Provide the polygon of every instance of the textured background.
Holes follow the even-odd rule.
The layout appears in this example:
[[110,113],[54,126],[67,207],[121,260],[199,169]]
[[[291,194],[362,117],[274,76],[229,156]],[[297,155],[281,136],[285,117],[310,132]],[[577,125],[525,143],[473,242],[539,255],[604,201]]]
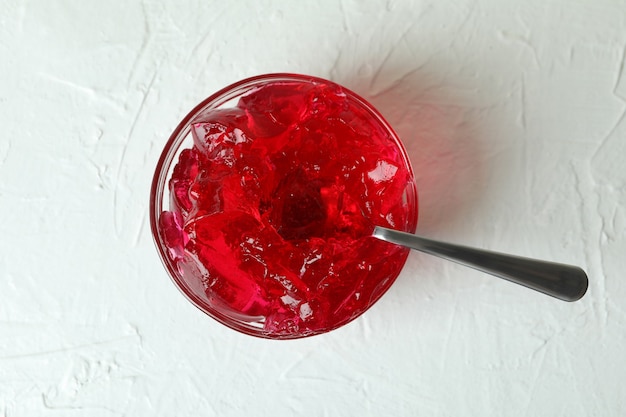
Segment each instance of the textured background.
[[[435,1],[186,1],[2,0],[0,12],[0,416],[274,416],[278,415],[439,416],[606,416],[626,413],[626,280],[626,0]],[[277,71],[299,72],[332,79],[362,94],[381,110],[405,141],[418,176],[421,204],[419,232],[430,237],[584,266],[590,276],[589,292],[579,303],[565,303],[494,278],[421,254],[412,254],[402,276],[380,302],[359,319],[331,334],[290,342],[266,341],[234,333],[200,313],[174,288],[159,260],[148,227],[148,193],[154,166],[169,132],[196,103],[223,86],[248,76]]]

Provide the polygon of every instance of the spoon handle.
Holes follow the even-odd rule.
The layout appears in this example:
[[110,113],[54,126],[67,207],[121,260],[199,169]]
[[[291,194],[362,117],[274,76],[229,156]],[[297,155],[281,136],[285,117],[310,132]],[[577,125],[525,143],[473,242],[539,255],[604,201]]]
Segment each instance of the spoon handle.
[[372,235],[379,239],[440,257],[516,283],[565,301],[576,301],[584,295],[588,286],[588,279],[586,274],[580,267],[494,252],[431,240],[412,234],[377,226]]

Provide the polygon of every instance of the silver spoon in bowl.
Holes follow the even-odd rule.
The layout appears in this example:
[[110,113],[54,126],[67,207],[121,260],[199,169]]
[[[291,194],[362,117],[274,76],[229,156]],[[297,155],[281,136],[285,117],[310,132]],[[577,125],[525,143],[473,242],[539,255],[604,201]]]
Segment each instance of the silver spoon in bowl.
[[495,252],[432,240],[412,234],[376,226],[372,236],[381,240],[413,249],[455,262],[533,289],[561,300],[570,302],[578,300],[583,297],[588,287],[588,279],[586,273],[580,267]]

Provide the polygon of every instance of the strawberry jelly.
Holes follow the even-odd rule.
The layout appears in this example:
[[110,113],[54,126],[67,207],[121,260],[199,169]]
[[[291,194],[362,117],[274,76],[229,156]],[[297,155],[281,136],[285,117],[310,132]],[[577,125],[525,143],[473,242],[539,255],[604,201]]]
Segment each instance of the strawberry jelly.
[[232,317],[240,323],[255,323],[258,335],[276,338],[294,338],[328,331],[348,322],[365,311],[390,287],[406,261],[408,250],[371,238],[374,225],[414,232],[417,211],[413,177],[402,148],[386,126],[351,93],[331,82],[315,79],[304,81],[288,80],[268,82],[245,93],[234,107],[206,111],[192,123],[193,147],[181,151],[170,179],[170,209],[161,214],[159,223],[170,260],[176,264],[182,278],[204,308],[224,319]]

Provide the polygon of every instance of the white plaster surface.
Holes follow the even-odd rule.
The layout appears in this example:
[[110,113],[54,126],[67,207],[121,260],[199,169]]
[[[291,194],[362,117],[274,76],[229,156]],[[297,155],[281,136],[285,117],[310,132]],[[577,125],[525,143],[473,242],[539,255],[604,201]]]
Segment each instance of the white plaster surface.
[[[188,1],[2,0],[0,8],[0,416],[435,416],[621,416],[626,410],[626,0],[285,1]],[[330,78],[360,93],[379,108],[404,139],[417,173],[421,204],[419,232],[429,237],[584,266],[590,276],[590,290],[580,302],[565,303],[509,283],[426,255],[412,254],[402,275],[382,300],[357,321],[326,335],[295,341],[269,341],[238,334],[198,312],[173,286],[156,253],[148,225],[148,193],[154,166],[170,131],[197,102],[233,81],[266,72],[296,72]]]

